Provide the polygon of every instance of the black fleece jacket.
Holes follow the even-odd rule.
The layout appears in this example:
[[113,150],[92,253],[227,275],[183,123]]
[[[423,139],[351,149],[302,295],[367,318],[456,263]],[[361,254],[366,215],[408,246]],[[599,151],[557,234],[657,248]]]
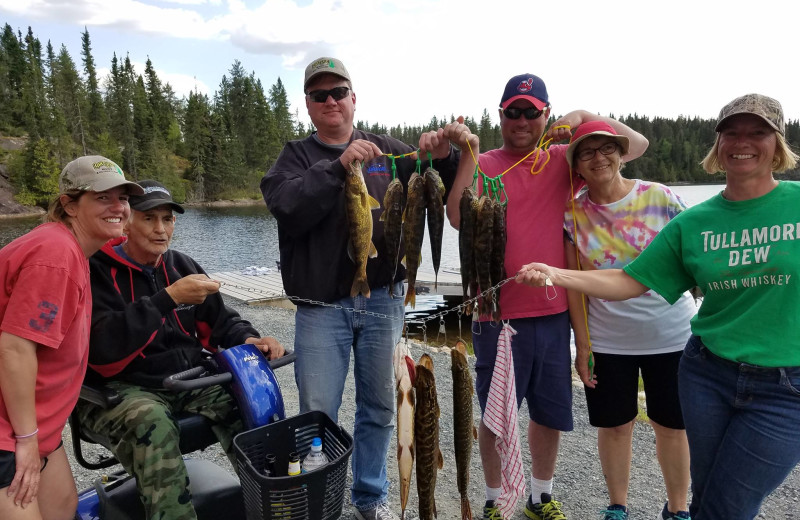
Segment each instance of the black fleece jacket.
[[176,305],[165,289],[180,278],[191,274],[206,273],[195,261],[180,252],[169,250],[163,255],[152,276],[118,255],[112,248],[126,240],[122,238],[111,241],[90,258],[90,267],[93,302],[88,377],[119,380],[154,388],[161,387],[164,377],[197,366],[203,347],[214,351],[218,346],[229,347],[243,343],[248,337],[258,337],[258,332],[232,309],[225,305],[220,294],[209,295],[201,305]]
[[[345,148],[323,144],[313,134],[305,139],[287,142],[276,162],[261,181],[261,190],[268,208],[278,222],[278,229],[282,279],[286,293],[291,296],[325,302],[331,302],[349,296],[356,267],[348,255],[348,229],[344,190],[346,171],[339,159]],[[392,177],[392,160],[384,155],[368,161],[363,168],[368,193],[381,204],[381,210],[373,210],[373,242],[379,255],[367,261],[367,275],[369,286],[373,289],[404,280],[406,276],[405,268],[400,264],[394,277],[387,257],[383,225],[379,218],[383,210],[383,199]],[[378,135],[355,129],[350,140],[363,139],[375,143],[382,152],[397,156],[411,152],[415,148],[387,135]],[[451,146],[449,157],[433,161],[433,167],[439,172],[448,192],[455,178],[460,152]],[[411,158],[396,159],[397,175],[406,189],[409,178],[416,169],[416,160]],[[430,162],[422,157],[421,171],[425,170]]]

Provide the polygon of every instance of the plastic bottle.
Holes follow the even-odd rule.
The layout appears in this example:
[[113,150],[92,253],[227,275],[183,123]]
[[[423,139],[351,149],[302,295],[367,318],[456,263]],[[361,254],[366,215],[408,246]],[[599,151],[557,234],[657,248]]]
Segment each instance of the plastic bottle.
[[275,464],[276,462],[276,455],[269,453],[271,454],[266,454],[265,459],[265,467],[264,472],[266,476],[271,477],[278,477],[277,472]]
[[322,450],[322,443],[320,437],[314,437],[311,446],[311,450],[303,461],[302,468],[303,474],[312,471],[328,464],[328,458]]
[[295,452],[291,452],[289,457],[288,474],[290,476],[298,475],[301,474],[301,468],[299,456]]

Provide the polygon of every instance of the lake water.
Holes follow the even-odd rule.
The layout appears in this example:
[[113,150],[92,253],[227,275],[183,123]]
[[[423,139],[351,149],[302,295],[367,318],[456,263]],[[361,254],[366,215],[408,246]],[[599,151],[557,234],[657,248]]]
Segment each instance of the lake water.
[[[187,208],[185,214],[178,216],[176,231],[173,238],[172,248],[183,252],[191,256],[210,273],[242,270],[251,266],[275,268],[279,255],[277,235],[277,222],[269,213],[263,203],[254,206],[215,208]],[[37,218],[0,219],[0,247],[33,228],[41,221]],[[441,269],[459,270],[458,232],[446,224],[443,239]],[[672,187],[690,206],[702,202],[722,190],[722,185],[682,185]],[[409,313],[409,317],[429,313],[446,305],[442,297],[419,295],[415,313]],[[431,269],[428,237],[426,232],[422,266]]]

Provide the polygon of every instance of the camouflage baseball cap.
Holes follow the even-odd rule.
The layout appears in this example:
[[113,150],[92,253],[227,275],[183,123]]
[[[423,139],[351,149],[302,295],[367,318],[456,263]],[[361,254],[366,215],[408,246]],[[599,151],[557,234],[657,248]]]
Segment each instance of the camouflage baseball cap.
[[318,75],[327,73],[336,75],[350,81],[350,77],[349,73],[342,62],[336,58],[326,57],[321,57],[309,63],[305,70],[304,89],[308,87],[309,82]]
[[120,186],[127,186],[129,194],[142,195],[145,191],[137,184],[126,180],[122,169],[115,163],[109,159],[96,155],[90,155],[77,158],[66,165],[59,176],[59,184],[60,194],[75,189],[83,191],[89,191],[102,192]]
[[741,114],[752,114],[760,117],[779,133],[785,136],[785,127],[784,116],[781,104],[777,100],[763,95],[752,93],[736,98],[721,109],[715,131],[719,131],[725,121],[730,117]]

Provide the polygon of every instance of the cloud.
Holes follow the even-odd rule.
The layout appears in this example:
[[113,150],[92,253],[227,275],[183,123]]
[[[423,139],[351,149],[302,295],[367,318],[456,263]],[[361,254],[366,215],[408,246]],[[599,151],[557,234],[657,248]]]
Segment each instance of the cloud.
[[[72,0],[68,1],[54,0],[0,0],[0,9],[22,17],[88,26],[103,27],[130,33],[201,39],[217,39],[221,37],[223,27],[215,17],[207,18],[196,10],[184,8],[168,7],[161,7],[134,0]],[[202,4],[178,0],[174,3],[197,5]]]
[[[496,107],[506,79],[518,73],[533,72],[546,80],[555,114],[581,107],[605,115],[690,116],[715,117],[720,105],[751,90],[773,96],[783,102],[788,118],[800,117],[800,102],[792,89],[800,80],[784,50],[793,48],[798,5],[784,0],[761,0],[755,10],[749,0],[729,0],[725,3],[678,0],[655,2],[620,0],[612,4],[586,0],[546,4],[513,0],[389,0],[195,0],[0,0],[0,12],[9,12],[28,20],[48,20],[80,27],[107,27],[131,35],[126,42],[142,36],[155,65],[177,60],[167,47],[178,38],[184,42],[181,52],[201,42],[211,42],[220,53],[213,58],[205,45],[205,64],[192,55],[182,60],[184,84],[193,84],[192,74],[204,74],[209,85],[218,79],[232,59],[240,59],[248,70],[258,69],[266,86],[280,76],[286,85],[294,107],[304,110],[301,87],[304,65],[315,57],[332,55],[343,59],[352,75],[358,98],[356,118],[389,125],[422,123],[430,118],[462,114],[478,118],[485,107],[496,121]],[[212,63],[211,59],[227,59],[228,63]],[[169,80],[177,89],[178,80]]]

